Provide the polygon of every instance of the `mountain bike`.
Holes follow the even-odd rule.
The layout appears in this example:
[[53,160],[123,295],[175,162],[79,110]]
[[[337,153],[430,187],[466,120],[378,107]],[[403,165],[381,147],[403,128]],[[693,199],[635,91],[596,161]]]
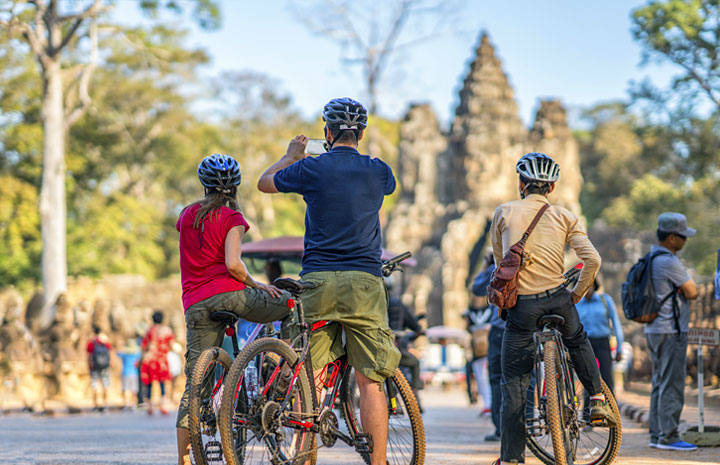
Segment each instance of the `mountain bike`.
[[586,403],[582,385],[576,378],[569,355],[558,329],[565,321],[560,315],[545,315],[538,320],[538,331],[533,336],[536,349],[535,368],[537,379],[535,398],[534,415],[526,419],[526,432],[528,448],[546,465],[604,465],[612,463],[618,453],[622,437],[622,430],[619,410],[612,394],[606,384],[601,380],[603,392],[614,414],[616,422],[612,423],[605,421],[591,422],[589,416],[589,407]]
[[[315,464],[317,450],[317,436],[324,447],[333,447],[338,439],[355,449],[368,465],[374,442],[370,434],[363,432],[359,419],[359,409],[355,389],[351,388],[352,370],[345,355],[325,366],[323,380],[315,381],[309,349],[310,333],[336,322],[319,321],[311,325],[306,323],[302,303],[302,293],[318,285],[285,278],[274,281],[275,286],[289,291],[294,298],[288,304],[296,306],[300,333],[290,345],[276,339],[259,339],[247,346],[233,363],[227,377],[220,412],[220,429],[223,452],[228,465],[271,463],[275,465],[286,464]],[[394,375],[386,380],[384,386],[389,426],[388,443],[388,462],[393,465],[420,465],[424,464],[425,446],[424,428],[415,398],[407,381],[397,369]],[[410,253],[406,252],[383,263],[383,274],[389,276]],[[347,430],[341,430],[333,407],[338,398]],[[324,397],[320,402],[316,386],[322,386]]]
[[[222,385],[232,362],[230,355],[223,349],[219,347],[211,347],[202,352],[197,361],[192,373],[189,394],[189,410],[188,417],[191,446],[191,458],[196,465],[223,464],[222,450],[217,425],[217,415],[222,394]],[[210,313],[210,320],[225,324],[225,334],[231,338],[233,350],[233,357],[237,357],[240,352],[235,326],[238,318],[235,313],[223,310]],[[257,324],[248,338],[248,343],[256,339],[260,336],[274,336],[274,329],[271,324]]]

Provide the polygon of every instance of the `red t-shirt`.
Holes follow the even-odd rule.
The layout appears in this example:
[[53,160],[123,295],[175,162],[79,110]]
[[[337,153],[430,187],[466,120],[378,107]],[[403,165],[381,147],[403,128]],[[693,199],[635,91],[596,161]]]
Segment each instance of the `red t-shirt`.
[[203,222],[205,226],[197,229],[193,228],[196,214],[200,207],[199,203],[187,208],[180,214],[176,227],[179,232],[179,243],[183,306],[185,310],[194,304],[220,293],[245,289],[245,284],[232,277],[225,264],[225,240],[228,232],[234,227],[242,225],[246,231],[250,228],[242,214],[224,206],[210,219],[210,215],[206,216]]

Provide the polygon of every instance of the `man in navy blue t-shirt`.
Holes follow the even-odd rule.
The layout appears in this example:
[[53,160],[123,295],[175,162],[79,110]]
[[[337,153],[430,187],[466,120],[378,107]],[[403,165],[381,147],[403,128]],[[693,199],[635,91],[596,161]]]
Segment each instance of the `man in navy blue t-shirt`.
[[[345,329],[348,360],[355,370],[360,393],[360,410],[364,429],[372,435],[374,447],[371,456],[372,464],[386,465],[387,427],[387,410],[381,383],[397,369],[400,358],[387,318],[387,298],[381,275],[381,233],[379,214],[384,198],[395,190],[396,184],[391,168],[384,162],[359,153],[357,147],[367,125],[367,112],[361,104],[349,98],[332,99],[323,109],[324,130],[329,152],[316,157],[305,156],[308,137],[301,135],[292,140],[285,155],[263,173],[258,182],[258,189],[266,193],[297,193],[302,195],[306,205],[304,249],[301,274],[303,280],[320,284],[317,288],[305,291],[303,298],[306,318],[310,324],[322,320],[341,322]],[[323,371],[323,367],[345,353],[341,333],[341,325],[328,325],[314,332],[311,337],[311,356],[316,379]]]

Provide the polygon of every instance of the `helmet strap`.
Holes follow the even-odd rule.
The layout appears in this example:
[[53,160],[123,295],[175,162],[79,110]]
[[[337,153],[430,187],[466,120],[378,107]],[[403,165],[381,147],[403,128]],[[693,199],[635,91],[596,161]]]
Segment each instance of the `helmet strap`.
[[332,148],[336,138],[333,136],[331,142],[328,138],[328,134],[332,136],[332,132],[327,125],[324,128],[325,139],[324,148],[329,152]]
[[[529,184],[527,183],[523,183],[523,187],[520,193],[521,199],[525,199],[527,195],[527,190],[529,186]],[[521,180],[520,182],[522,182]]]

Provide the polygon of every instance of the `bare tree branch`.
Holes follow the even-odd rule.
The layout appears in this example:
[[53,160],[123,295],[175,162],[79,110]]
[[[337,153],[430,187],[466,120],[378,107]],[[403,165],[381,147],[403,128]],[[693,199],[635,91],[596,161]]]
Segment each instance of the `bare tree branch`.
[[61,50],[68,44],[75,34],[80,25],[88,18],[95,18],[105,10],[102,6],[101,0],[95,0],[91,6],[81,13],[74,15],[68,15],[59,18],[59,22],[62,22],[74,19],[74,23],[70,27],[61,41],[60,45],[57,47],[57,51]]
[[89,92],[89,83],[98,63],[98,48],[97,25],[97,20],[93,17],[91,20],[89,36],[91,41],[91,55],[89,63],[83,69],[78,86],[78,95],[80,100],[80,104],[70,111],[66,117],[65,124],[66,130],[74,123],[86,112],[92,101]]

